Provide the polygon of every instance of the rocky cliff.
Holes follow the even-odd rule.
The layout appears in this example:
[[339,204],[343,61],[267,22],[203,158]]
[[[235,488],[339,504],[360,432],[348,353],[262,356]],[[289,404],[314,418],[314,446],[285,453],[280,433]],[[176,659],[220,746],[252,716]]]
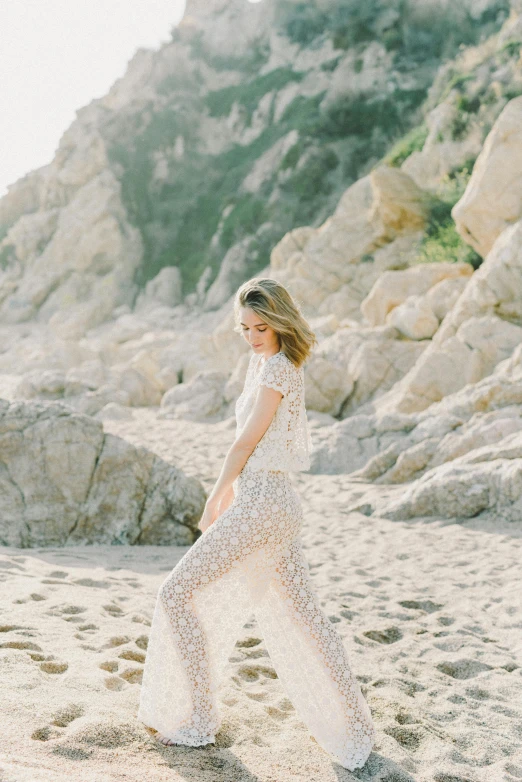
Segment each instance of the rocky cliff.
[[[80,336],[89,328],[109,318],[121,306],[135,306],[147,283],[167,268],[168,290],[162,292],[169,305],[202,303],[209,310],[225,303],[236,283],[267,265],[272,247],[289,230],[301,225],[319,225],[330,215],[344,190],[385,156],[394,166],[420,147],[432,149],[429,168],[417,153],[407,169],[422,186],[458,171],[476,155],[504,100],[521,87],[514,77],[515,47],[505,26],[501,45],[487,54],[485,63],[447,61],[464,45],[472,44],[496,32],[508,16],[509,4],[500,0],[449,7],[443,2],[370,2],[362,8],[355,1],[306,3],[272,0],[254,4],[239,0],[188,3],[184,21],[172,31],[172,41],[156,51],[138,50],[124,75],[104,97],[79,110],[75,122],[62,137],[53,163],[16,182],[0,202],[1,253],[0,320],[5,323],[46,322],[65,333]],[[437,105],[437,118],[425,127],[426,110]]]

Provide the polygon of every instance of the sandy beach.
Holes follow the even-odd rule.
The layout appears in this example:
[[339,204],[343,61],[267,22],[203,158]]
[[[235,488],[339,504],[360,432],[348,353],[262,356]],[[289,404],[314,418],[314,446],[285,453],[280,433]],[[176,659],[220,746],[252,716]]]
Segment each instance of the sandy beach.
[[[360,780],[387,782],[492,782],[522,779],[522,603],[520,597],[521,528],[482,517],[461,522],[421,518],[402,523],[349,510],[367,500],[377,504],[405,489],[399,486],[372,486],[351,482],[344,475],[293,475],[305,511],[304,544],[314,585],[325,611],[341,635],[377,726],[378,740],[365,768],[351,773],[329,758],[298,718],[277,677],[252,615],[238,641],[219,694],[223,720],[216,744],[201,748],[163,747],[135,717],[149,628],[158,586],[187,548],[164,546],[79,546],[60,548],[0,548],[2,705],[3,742],[0,757],[1,782],[189,780],[258,782]],[[161,421],[153,428],[154,410],[135,410],[133,420],[104,422],[106,430],[146,446],[211,487],[233,435],[230,421],[206,425],[183,421]]]

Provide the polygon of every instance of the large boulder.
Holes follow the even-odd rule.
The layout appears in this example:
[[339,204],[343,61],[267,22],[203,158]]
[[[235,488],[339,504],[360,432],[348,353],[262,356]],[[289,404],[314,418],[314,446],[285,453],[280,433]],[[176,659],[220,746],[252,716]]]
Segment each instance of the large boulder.
[[178,384],[171,389],[161,398],[161,408],[158,415],[164,418],[179,418],[196,421],[219,420],[227,416],[228,410],[227,401],[225,397],[225,388],[228,378],[226,374],[218,371],[207,370],[197,373],[189,382]]
[[513,521],[519,522],[522,511],[522,431],[509,434],[500,441],[459,457],[427,472],[397,499],[379,509],[379,514],[392,519],[405,519],[422,516],[434,516],[440,518],[473,517],[484,511],[493,512],[496,520]]
[[373,326],[383,325],[391,311],[403,303],[411,296],[419,296],[427,292],[442,281],[471,277],[473,270],[468,263],[427,263],[414,266],[407,269],[386,271],[379,276],[365,299],[361,302],[361,311],[366,321]]
[[142,447],[136,448],[118,437],[104,433],[101,422],[85,415],[76,414],[63,404],[50,402],[7,402],[0,399],[0,542],[4,545],[23,547],[54,546],[98,543],[117,544],[188,545],[198,536],[197,524],[205,504],[205,491],[199,482]]
[[380,275],[388,268],[405,268],[415,261],[418,245],[423,235],[430,208],[430,198],[402,171],[386,166],[379,166],[368,175],[357,181],[343,194],[333,215],[317,229],[299,228],[286,235],[272,251],[269,275],[287,285],[301,305],[305,315],[309,317],[333,314],[340,320],[347,318],[361,320],[360,305]]
[[491,250],[497,238],[505,228],[522,219],[522,96],[510,101],[501,113],[488,136],[476,161],[471,178],[463,195],[453,208],[452,213],[457,229],[464,239],[482,256],[486,257]]

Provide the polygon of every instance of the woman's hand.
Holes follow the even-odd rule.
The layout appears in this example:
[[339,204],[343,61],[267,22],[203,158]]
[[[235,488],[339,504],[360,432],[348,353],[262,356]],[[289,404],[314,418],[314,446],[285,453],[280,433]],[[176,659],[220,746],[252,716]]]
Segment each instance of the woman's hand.
[[219,516],[219,512],[218,503],[216,500],[207,500],[202,516],[198,524],[199,529],[204,532],[214,523],[215,519]]
[[207,530],[214,522],[230,505],[233,501],[235,496],[233,488],[231,486],[224,495],[218,500],[214,498],[209,498],[206,503],[204,511],[198,525],[203,532]]

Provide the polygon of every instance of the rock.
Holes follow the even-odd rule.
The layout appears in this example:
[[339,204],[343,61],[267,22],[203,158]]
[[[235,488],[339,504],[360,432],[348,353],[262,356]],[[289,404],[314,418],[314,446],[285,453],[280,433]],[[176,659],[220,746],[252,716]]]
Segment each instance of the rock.
[[487,137],[483,147],[476,161],[471,178],[462,197],[453,208],[452,213],[457,229],[464,239],[484,258],[489,254],[496,240],[506,227],[522,219],[522,95],[510,101],[504,108]]
[[493,511],[496,517],[509,521],[519,521],[522,510],[522,431],[508,435],[493,447],[485,447],[428,471],[417,481],[396,501],[379,509],[379,514],[392,519],[404,519],[421,516],[433,516],[445,518],[473,517],[484,511]]
[[130,408],[114,402],[110,402],[100,409],[94,416],[97,420],[132,420],[134,416],[132,411]]
[[111,380],[111,373],[108,367],[99,359],[94,359],[83,362],[78,366],[73,367],[66,373],[64,395],[72,395],[75,393],[81,393],[82,390],[95,390]]
[[468,275],[464,274],[458,277],[449,277],[444,279],[430,287],[424,297],[427,304],[439,321],[442,321],[448,312],[452,309],[465,287],[472,272],[471,266]]
[[[236,401],[243,389],[245,380],[251,355],[251,352],[241,355],[234,368],[224,387],[224,395],[225,401],[234,406]],[[234,410],[232,410],[230,415],[234,415]]]
[[197,524],[205,504],[205,492],[198,481],[185,475],[144,448],[136,448],[120,438],[104,433],[102,423],[88,416],[76,414],[61,403],[45,402],[6,402],[0,399],[0,434],[3,468],[0,472],[0,540],[3,545],[22,547],[107,544],[188,545],[197,537]]
[[136,300],[134,307],[135,312],[142,312],[155,306],[159,303],[170,307],[174,307],[180,304],[182,300],[182,282],[181,273],[178,267],[175,266],[163,267],[158,274],[146,284],[144,291],[140,292]]
[[393,309],[386,318],[386,322],[395,328],[402,334],[411,339],[418,340],[431,338],[438,328],[440,322],[429,306],[425,298],[418,296],[409,296],[404,302]]
[[[339,329],[340,324],[337,318],[334,314],[331,314],[309,319],[310,326],[316,335],[316,337],[326,337],[331,336]],[[359,325],[354,322],[352,325]]]
[[423,409],[470,383],[475,383],[492,371],[496,364],[506,358],[522,338],[521,326],[522,320],[522,220],[500,234],[488,258],[472,276],[453,308],[446,316],[430,344],[419,360],[397,386],[378,400],[379,410],[409,412]]
[[228,300],[242,281],[246,279],[246,271],[248,267],[248,260],[251,238],[247,237],[231,247],[227,252],[222,261],[217,277],[210,286],[206,294],[204,304],[204,309],[211,310],[220,307]]
[[492,453],[505,438],[522,430],[522,344],[519,344],[510,357],[497,365],[493,373],[473,385],[461,389],[421,412],[406,414],[386,414],[356,415],[330,426],[325,425],[319,432],[314,432],[314,450],[312,456],[312,472],[350,473],[353,480],[375,483],[398,484],[417,479],[440,465],[465,457],[472,463],[475,456],[482,462],[485,447]]
[[289,150],[297,143],[299,136],[298,132],[294,129],[281,138],[263,154],[258,158],[254,165],[242,184],[243,190],[255,194],[259,192],[264,182],[271,178],[275,169],[279,168],[284,157]]
[[375,326],[384,324],[390,312],[405,301],[409,296],[418,296],[425,293],[444,280],[450,280],[462,278],[467,280],[473,273],[472,267],[465,263],[429,263],[417,265],[403,270],[386,271],[381,274],[366,297],[361,304],[361,311],[368,324]]
[[453,128],[459,117],[461,111],[455,103],[454,97],[451,93],[446,99],[429,111],[425,119],[428,130],[428,135],[421,151],[413,151],[401,165],[401,170],[409,175],[420,187],[436,196],[440,196],[440,184],[448,177],[476,158],[482,147],[482,137],[478,129],[472,129],[462,139],[454,140]]
[[373,224],[376,231],[382,239],[393,240],[397,235],[413,231],[423,230],[429,215],[429,207],[430,201],[425,191],[418,187],[408,175],[404,172],[388,166],[379,166],[371,172],[370,177],[373,193],[373,201],[369,215],[369,221]]
[[[31,262],[23,266],[14,289],[10,280],[8,295],[0,289],[0,319],[6,323],[16,323],[34,319],[50,324],[56,335],[70,339],[82,337],[88,329],[108,318],[115,307],[132,301],[135,292],[132,277],[142,257],[142,245],[140,233],[128,222],[121,200],[121,186],[111,171],[106,168],[78,187],[85,174],[75,173],[76,181],[70,200],[50,217],[49,210],[45,210],[39,224],[40,231],[45,230],[45,240],[31,245],[26,241],[22,248],[22,237],[27,229],[28,217],[22,217],[23,227],[15,222],[1,243],[0,247],[19,246],[23,257],[29,252]],[[33,216],[30,222],[33,226],[37,219]],[[12,263],[21,262],[16,256]]]
[[360,305],[379,276],[388,268],[404,268],[415,261],[419,242],[422,237],[429,210],[429,201],[426,194],[404,173],[395,168],[380,166],[348,188],[341,198],[333,215],[317,229],[301,228],[286,235],[272,251],[269,275],[287,285],[301,305],[305,315],[311,317],[333,314],[340,320],[347,318],[360,320]]
[[358,407],[382,394],[388,389],[410,369],[426,346],[412,341],[402,340],[396,329],[387,326],[376,328],[341,328],[331,336],[322,340],[307,364],[305,370],[305,379],[307,406],[315,410],[337,416],[345,417],[355,411]]
[[182,418],[187,420],[204,421],[211,419],[221,420],[225,416],[226,410],[225,385],[228,379],[225,373],[210,370],[197,373],[189,382],[179,384],[164,394],[161,400],[161,409],[158,415],[162,418]]
[[132,366],[129,366],[118,371],[116,384],[118,389],[127,394],[130,406],[156,406],[160,404],[163,394],[163,390],[158,382]]
[[65,392],[67,384],[65,373],[55,370],[36,370],[26,374],[15,388],[15,396],[27,399],[31,399],[36,397],[40,397],[44,399],[55,400],[62,398]]

